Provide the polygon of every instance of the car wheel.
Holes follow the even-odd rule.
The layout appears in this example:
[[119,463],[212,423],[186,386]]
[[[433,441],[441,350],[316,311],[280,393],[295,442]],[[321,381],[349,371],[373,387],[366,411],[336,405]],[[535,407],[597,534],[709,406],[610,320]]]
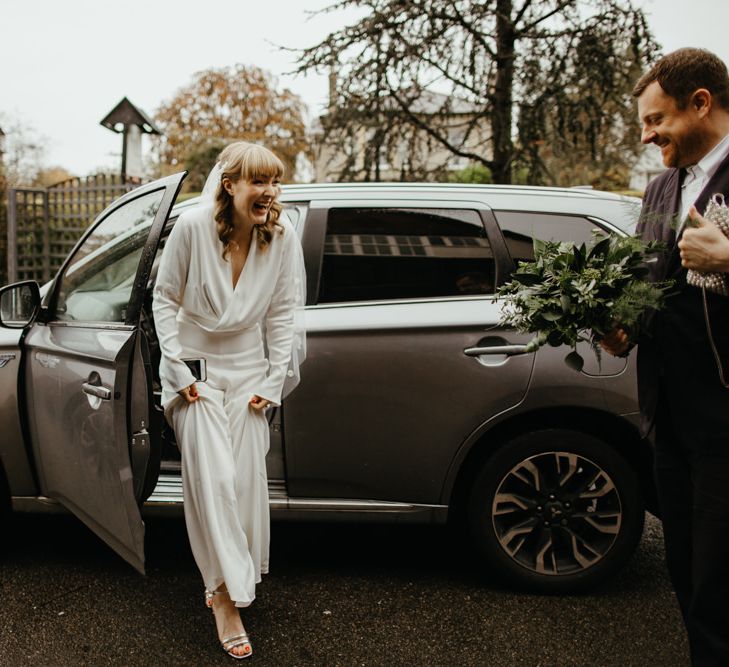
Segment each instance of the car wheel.
[[586,434],[568,430],[549,429],[522,435],[508,442],[484,463],[472,486],[468,506],[468,521],[473,538],[497,576],[505,576],[518,586],[545,593],[564,593],[585,590],[603,581],[624,565],[633,553],[642,535],[644,516],[644,506],[636,474],[621,456],[604,441]]

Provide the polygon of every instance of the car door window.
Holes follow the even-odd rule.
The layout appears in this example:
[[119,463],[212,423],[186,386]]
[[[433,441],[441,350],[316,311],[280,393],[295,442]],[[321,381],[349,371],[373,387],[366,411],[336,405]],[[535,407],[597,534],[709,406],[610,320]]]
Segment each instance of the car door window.
[[75,252],[59,281],[55,319],[69,321],[124,322],[139,262],[150,228],[165,192],[161,189],[145,194],[113,211],[100,223]]
[[567,242],[579,244],[589,242],[595,229],[605,231],[595,222],[585,217],[559,214],[507,211],[494,211],[495,215],[500,226],[509,252],[515,263],[522,261],[534,261],[533,240]]
[[494,288],[494,265],[493,254],[479,215],[475,210],[419,208],[342,208],[329,211],[323,259],[319,303],[430,298],[492,293]]

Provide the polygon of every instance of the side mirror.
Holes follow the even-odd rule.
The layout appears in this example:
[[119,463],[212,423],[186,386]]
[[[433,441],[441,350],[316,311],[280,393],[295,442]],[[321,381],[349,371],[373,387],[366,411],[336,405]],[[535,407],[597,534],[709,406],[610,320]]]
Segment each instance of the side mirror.
[[0,326],[12,329],[21,329],[32,323],[41,307],[41,299],[38,282],[34,281],[23,281],[0,288]]

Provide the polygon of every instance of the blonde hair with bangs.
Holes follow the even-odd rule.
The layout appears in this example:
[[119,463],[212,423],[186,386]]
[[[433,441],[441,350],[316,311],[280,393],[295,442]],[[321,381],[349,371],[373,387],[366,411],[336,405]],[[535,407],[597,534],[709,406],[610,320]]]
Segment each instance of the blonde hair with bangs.
[[[221,170],[221,180],[217,186],[214,205],[214,217],[219,238],[223,244],[223,259],[227,259],[232,243],[231,238],[234,232],[233,215],[233,198],[226,190],[222,182],[225,177],[236,183],[240,178],[250,181],[275,177],[282,178],[285,171],[284,163],[271,151],[260,145],[239,141],[231,144],[222,150],[218,159]],[[283,226],[278,221],[283,207],[275,198],[264,224],[254,226],[258,245],[261,250],[265,250],[272,240],[274,231],[278,227],[278,233],[283,233]]]

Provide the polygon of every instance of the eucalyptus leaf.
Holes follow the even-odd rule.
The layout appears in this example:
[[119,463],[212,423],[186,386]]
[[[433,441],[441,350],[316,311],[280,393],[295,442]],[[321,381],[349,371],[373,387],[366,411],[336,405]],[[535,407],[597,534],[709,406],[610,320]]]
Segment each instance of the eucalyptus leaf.
[[547,334],[547,338],[546,343],[553,347],[557,347],[565,343],[564,337],[561,331],[556,330],[552,330]]
[[584,359],[575,349],[565,356],[565,364],[573,370],[577,372],[581,372],[584,366]]
[[528,286],[534,285],[542,282],[543,278],[540,274],[534,273],[529,273],[525,272],[523,273],[519,272],[513,275],[513,279],[517,281],[523,285]]
[[599,256],[604,256],[606,252],[608,252],[611,242],[611,237],[606,237],[595,245],[590,252],[589,258],[595,258]]

